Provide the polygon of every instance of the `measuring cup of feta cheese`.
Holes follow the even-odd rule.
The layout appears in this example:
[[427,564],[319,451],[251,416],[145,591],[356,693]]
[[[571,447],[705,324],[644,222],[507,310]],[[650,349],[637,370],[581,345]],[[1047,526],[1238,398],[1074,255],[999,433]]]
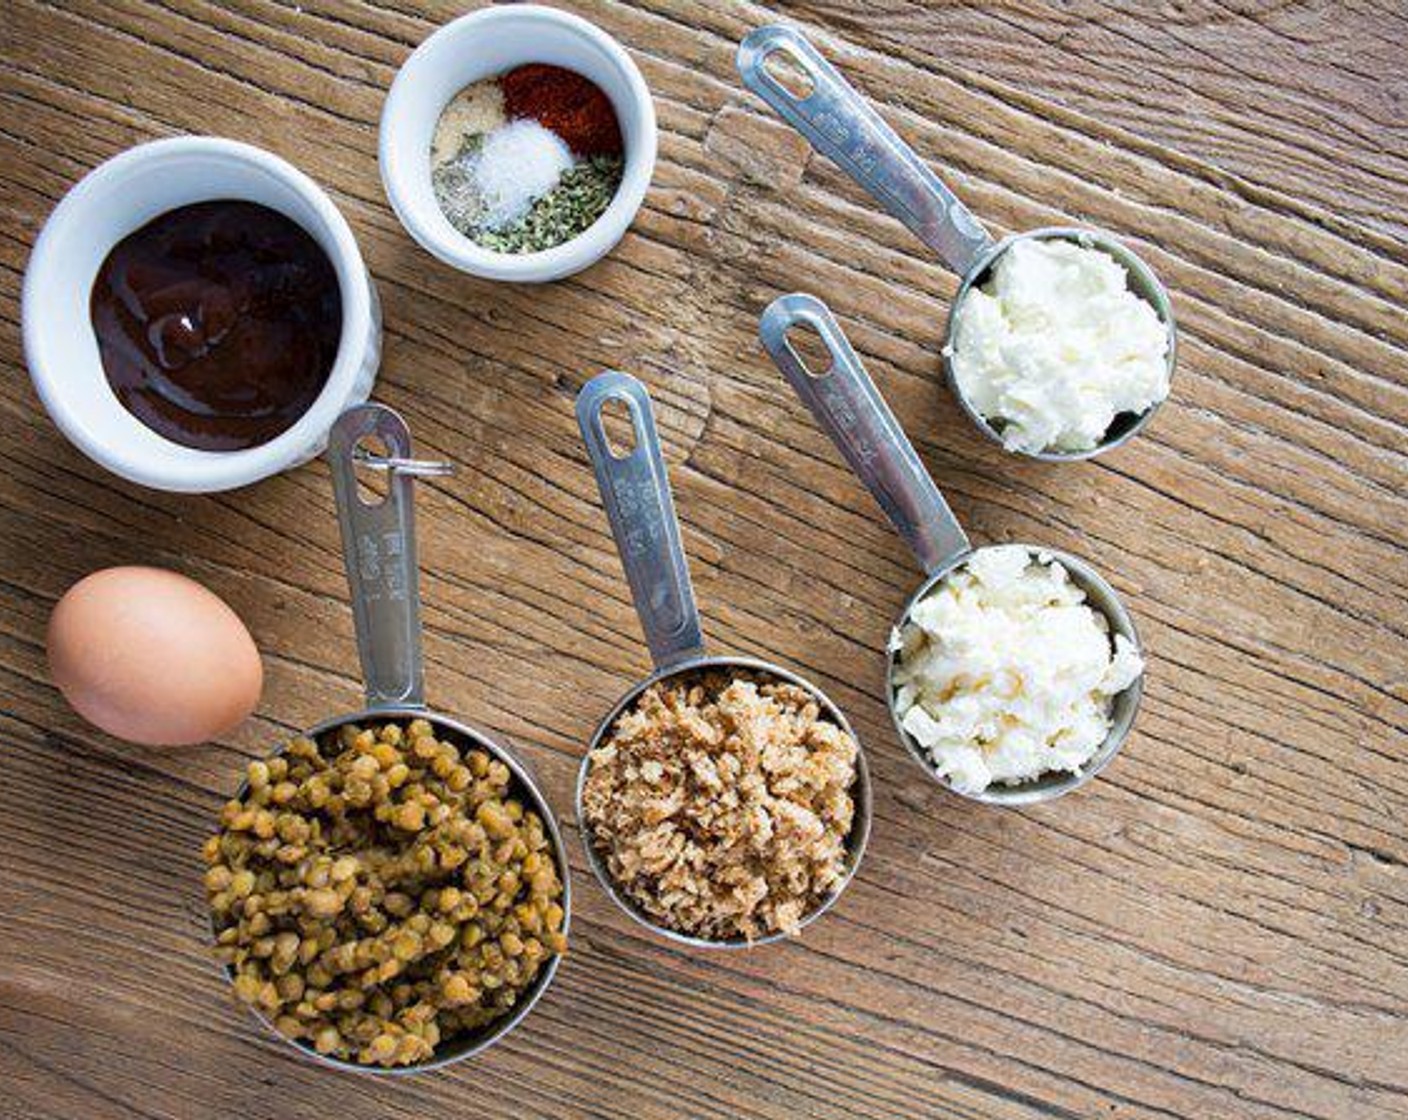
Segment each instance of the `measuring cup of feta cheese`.
[[[589,864],[609,896],[631,918],[668,940],[696,948],[746,948],[793,936],[828,910],[855,876],[871,827],[871,787],[863,749],[841,710],[815,684],[767,660],[707,655],[649,397],[639,380],[612,370],[592,379],[577,397],[578,420],[654,666],[652,674],[628,692],[598,725],[578,775],[576,810]],[[603,409],[613,402],[629,412],[631,447],[614,447],[604,425]]]
[[1176,351],[1176,329],[1169,295],[1155,274],[1134,252],[1103,230],[1075,227],[1042,228],[994,241],[967,208],[799,32],[786,26],[767,26],[750,33],[741,43],[736,62],[743,82],[935,252],[961,279],[948,320],[942,352],[947,378],[962,407],[981,431],[1010,451],[1046,461],[1080,460],[1122,445],[1143,428],[1169,392]]
[[[762,316],[759,335],[770,356],[910,546],[928,576],[901,612],[889,642],[888,703],[902,742],[927,772],[958,793],[982,802],[1017,805],[1049,800],[1080,787],[1111,761],[1130,731],[1140,702],[1144,667],[1133,623],[1115,591],[1084,561],[1054,549],[1018,543],[974,548],[827,308],[814,295],[794,294],[775,299]],[[788,338],[794,328],[814,331],[831,357],[828,370],[809,369]]]

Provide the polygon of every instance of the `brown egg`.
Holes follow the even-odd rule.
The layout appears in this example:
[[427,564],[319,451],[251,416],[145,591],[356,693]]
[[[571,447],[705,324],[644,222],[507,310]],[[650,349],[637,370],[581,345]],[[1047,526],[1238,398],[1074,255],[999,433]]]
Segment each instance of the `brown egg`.
[[118,738],[145,745],[188,745],[216,738],[240,723],[258,704],[262,687],[262,663],[251,636],[239,617],[218,597],[186,576],[156,568],[129,566],[96,571],[73,586],[57,604],[49,622],[47,645],[52,679],[75,710],[94,725]]

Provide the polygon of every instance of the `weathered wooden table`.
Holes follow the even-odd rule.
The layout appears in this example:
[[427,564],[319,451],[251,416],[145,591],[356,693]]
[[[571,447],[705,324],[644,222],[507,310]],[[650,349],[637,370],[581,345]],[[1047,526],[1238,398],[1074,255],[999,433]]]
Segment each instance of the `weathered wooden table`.
[[[633,47],[660,108],[661,160],[646,208],[617,253],[583,276],[539,291],[477,283],[429,259],[395,223],[376,174],[376,117],[397,64],[460,5],[394,0],[5,0],[0,17],[0,423],[0,1115],[27,1118],[1117,1116],[1365,1118],[1408,1115],[1408,634],[1403,492],[1408,451],[1408,19],[1398,3],[962,4],[832,0],[787,8],[995,229],[1090,221],[1129,237],[1173,289],[1184,345],[1173,398],[1143,438],[1098,464],[1052,467],[1006,458],[965,423],[938,376],[938,341],[954,278],[738,86],[734,44],[775,13],[748,3],[588,1],[579,8]],[[130,144],[182,131],[236,136],[284,154],[329,187],[359,236],[386,305],[386,355],[377,395],[407,415],[425,453],[456,459],[462,472],[418,492],[432,698],[522,748],[570,829],[577,898],[571,959],[529,1024],[469,1069],[395,1082],[340,1076],[299,1061],[232,1004],[208,958],[197,849],[245,762],[289,731],[357,703],[356,665],[327,472],[320,463],[240,493],[196,499],[118,483],[68,447],[42,413],[22,367],[17,304],[26,255],[49,208],[86,169]],[[606,365],[635,371],[654,391],[711,641],[797,665],[845,705],[870,748],[878,793],[876,832],[859,878],[837,909],[795,943],[743,955],[691,955],[649,938],[616,911],[588,877],[569,816],[576,764],[595,721],[647,661],[571,414],[574,390]],[[1065,801],[1026,811],[982,809],[931,786],[895,742],[882,701],[881,643],[917,575],[897,539],[758,349],[756,316],[773,294],[801,286],[828,299],[975,538],[1044,540],[1092,558],[1129,599],[1153,659],[1141,727],[1105,778]],[[43,625],[57,595],[93,567],[132,561],[176,567],[207,583],[242,612],[266,655],[268,687],[257,717],[219,745],[169,752],[133,749],[98,735],[67,710],[45,678]]]

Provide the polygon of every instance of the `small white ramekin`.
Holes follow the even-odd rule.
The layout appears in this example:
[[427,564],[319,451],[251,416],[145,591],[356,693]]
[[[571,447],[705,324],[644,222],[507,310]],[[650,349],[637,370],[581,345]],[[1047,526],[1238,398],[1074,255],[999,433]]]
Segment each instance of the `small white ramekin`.
[[[95,168],[67,193],[50,215],[33,249],[24,279],[22,316],[25,357],[37,392],[59,429],[90,458],[122,477],[153,488],[183,492],[214,492],[247,485],[311,459],[322,450],[333,422],[350,405],[368,398],[379,366],[382,320],[376,291],[349,226],[323,189],[282,158],[250,145],[214,137],[178,137],[137,145]],[[221,199],[248,200],[276,209],[302,226],[326,252],[339,278],[343,319],[339,348],[327,384],[306,413],[291,428],[266,443],[246,450],[215,452],[189,448],[159,436],[123,407],[106,380],[90,315],[91,290],[102,263],[118,241],[163,213],[186,204]]]
[[[484,9],[449,22],[426,39],[403,64],[392,85],[380,121],[379,160],[384,187],[395,212],[412,237],[437,258],[463,271],[483,278],[521,282],[545,282],[563,278],[594,264],[618,243],[640,208],[653,174],[657,151],[657,129],[653,100],[637,67],[621,44],[588,21],[566,12],[529,3]],[[573,70],[594,82],[607,95],[616,112],[624,140],[625,162],[621,185],[606,212],[581,235],[553,249],[524,254],[504,254],[481,248],[456,230],[444,216],[434,196],[429,156],[435,126],[446,104],[466,85],[533,61]]]

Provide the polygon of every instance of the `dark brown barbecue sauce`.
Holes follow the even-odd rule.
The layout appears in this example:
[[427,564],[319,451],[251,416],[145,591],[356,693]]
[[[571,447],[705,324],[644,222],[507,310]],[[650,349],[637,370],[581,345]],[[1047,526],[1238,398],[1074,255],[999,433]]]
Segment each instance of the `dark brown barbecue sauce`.
[[179,444],[208,451],[238,450],[264,444],[289,428],[307,411],[324,387],[336,358],[341,331],[341,294],[334,267],[318,243],[294,221],[267,207],[246,201],[222,200],[189,205],[168,211],[126,237],[109,252],[94,285],[89,308],[107,380],[123,406],[153,431]]

